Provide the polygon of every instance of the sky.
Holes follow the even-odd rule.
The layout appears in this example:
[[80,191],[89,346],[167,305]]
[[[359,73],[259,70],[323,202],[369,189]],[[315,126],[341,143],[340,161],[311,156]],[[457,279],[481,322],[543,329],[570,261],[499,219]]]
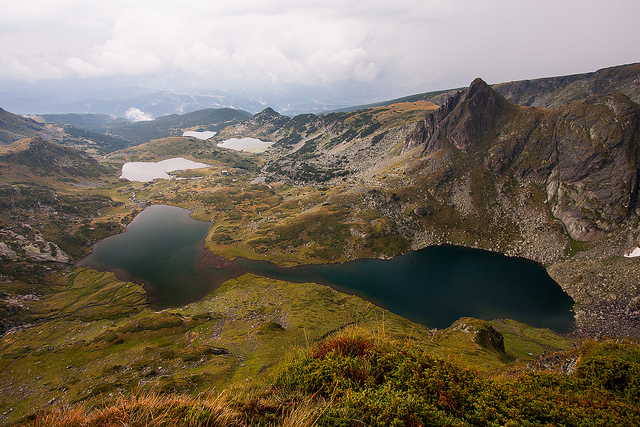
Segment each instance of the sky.
[[136,87],[157,90],[211,89],[260,94],[287,93],[309,96],[346,97],[373,102],[428,91],[466,86],[477,76],[490,83],[579,73],[640,61],[640,1],[634,0],[178,0],[0,0],[0,92],[45,88],[67,92],[124,87]]

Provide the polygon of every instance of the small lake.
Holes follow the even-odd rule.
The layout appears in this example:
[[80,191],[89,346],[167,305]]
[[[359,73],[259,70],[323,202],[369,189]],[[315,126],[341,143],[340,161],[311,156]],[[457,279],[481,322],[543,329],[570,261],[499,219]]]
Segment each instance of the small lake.
[[194,137],[202,140],[206,140],[216,135],[218,133],[214,131],[185,131],[182,136],[189,137]]
[[205,168],[211,166],[206,164],[197,162],[182,158],[173,158],[157,162],[129,162],[124,164],[122,168],[122,172],[120,177],[130,181],[149,182],[159,178],[164,179],[170,179],[174,178],[168,173],[174,171]]
[[260,153],[265,151],[274,143],[259,140],[255,138],[232,138],[224,141],[218,144],[218,146],[235,150],[240,151],[244,151],[254,153]]
[[566,332],[573,326],[572,299],[551,279],[542,266],[520,258],[512,258],[491,252],[452,246],[437,246],[411,252],[390,260],[362,259],[342,264],[308,265],[286,268],[266,262],[239,258],[220,268],[216,266],[215,258],[204,249],[204,241],[211,223],[193,220],[187,210],[170,206],[156,205],[147,208],[136,217],[124,233],[110,237],[96,244],[91,255],[79,262],[80,266],[115,272],[119,278],[144,283],[152,305],[159,307],[179,306],[201,299],[222,282],[246,273],[293,282],[314,282],[331,286],[337,290],[361,296],[399,315],[431,327],[445,328],[461,317],[468,316],[484,319],[510,318],[535,326]]

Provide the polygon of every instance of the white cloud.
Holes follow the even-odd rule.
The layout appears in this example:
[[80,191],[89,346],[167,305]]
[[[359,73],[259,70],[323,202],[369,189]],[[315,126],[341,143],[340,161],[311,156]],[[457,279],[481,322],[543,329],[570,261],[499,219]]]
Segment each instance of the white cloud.
[[107,2],[89,2],[77,0],[24,0],[3,5],[0,23],[0,90],[14,82],[69,78],[98,80],[108,78],[135,85],[152,83],[160,88],[201,87],[224,88],[265,88],[292,85],[325,85],[368,82],[372,90],[392,86],[399,95],[422,89],[439,89],[438,84],[465,85],[478,75],[491,82],[583,71],[640,60],[640,27],[635,22],[640,13],[640,3],[636,0],[540,0],[535,3],[509,0],[468,1],[464,0],[328,0],[317,2],[298,0],[236,0],[232,1],[118,0]]
[[128,120],[135,122],[144,121],[150,121],[154,119],[152,115],[132,106],[126,111],[125,116]]

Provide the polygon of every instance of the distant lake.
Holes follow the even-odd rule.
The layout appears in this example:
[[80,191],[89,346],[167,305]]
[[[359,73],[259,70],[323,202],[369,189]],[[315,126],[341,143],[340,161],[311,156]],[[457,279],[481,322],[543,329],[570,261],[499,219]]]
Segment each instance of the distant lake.
[[182,158],[173,158],[157,162],[130,162],[123,164],[122,171],[120,178],[124,178],[130,181],[149,182],[157,178],[168,179],[172,179],[168,172],[193,169],[205,168],[211,166],[206,164],[197,162]]
[[273,142],[267,142],[254,138],[232,138],[224,141],[218,144],[218,146],[235,150],[240,151],[245,151],[253,153],[259,153],[263,152],[273,144]]
[[452,246],[436,246],[408,253],[390,260],[362,259],[342,264],[308,265],[286,268],[266,262],[239,258],[222,268],[217,267],[203,244],[211,223],[193,220],[186,209],[157,205],[147,208],[136,217],[125,233],[107,238],[94,246],[92,254],[81,261],[80,266],[115,272],[121,279],[144,283],[152,305],[159,307],[180,306],[202,298],[223,282],[246,273],[293,282],[313,282],[328,285],[340,291],[358,295],[411,320],[436,328],[448,327],[460,317],[469,316],[483,319],[510,318],[535,326],[566,332],[573,326],[572,300],[549,276],[541,265],[523,259],[507,257],[497,253]]
[[183,131],[183,136],[188,137],[194,137],[203,140],[209,139],[217,134],[217,132],[213,131],[185,131],[184,133]]

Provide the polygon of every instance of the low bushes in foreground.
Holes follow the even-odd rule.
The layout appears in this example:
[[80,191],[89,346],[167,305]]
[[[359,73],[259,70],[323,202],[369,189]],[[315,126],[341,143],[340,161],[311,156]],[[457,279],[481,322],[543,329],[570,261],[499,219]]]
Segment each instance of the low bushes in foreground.
[[578,364],[572,375],[553,372],[529,372],[510,378],[492,378],[431,356],[421,349],[374,338],[363,332],[345,332],[292,355],[269,385],[262,388],[232,389],[217,395],[182,396],[153,394],[121,397],[90,409],[80,407],[63,411],[38,414],[20,424],[32,426],[241,426],[363,426],[635,426],[640,424],[640,348],[639,344],[603,342],[586,344],[580,351]]

